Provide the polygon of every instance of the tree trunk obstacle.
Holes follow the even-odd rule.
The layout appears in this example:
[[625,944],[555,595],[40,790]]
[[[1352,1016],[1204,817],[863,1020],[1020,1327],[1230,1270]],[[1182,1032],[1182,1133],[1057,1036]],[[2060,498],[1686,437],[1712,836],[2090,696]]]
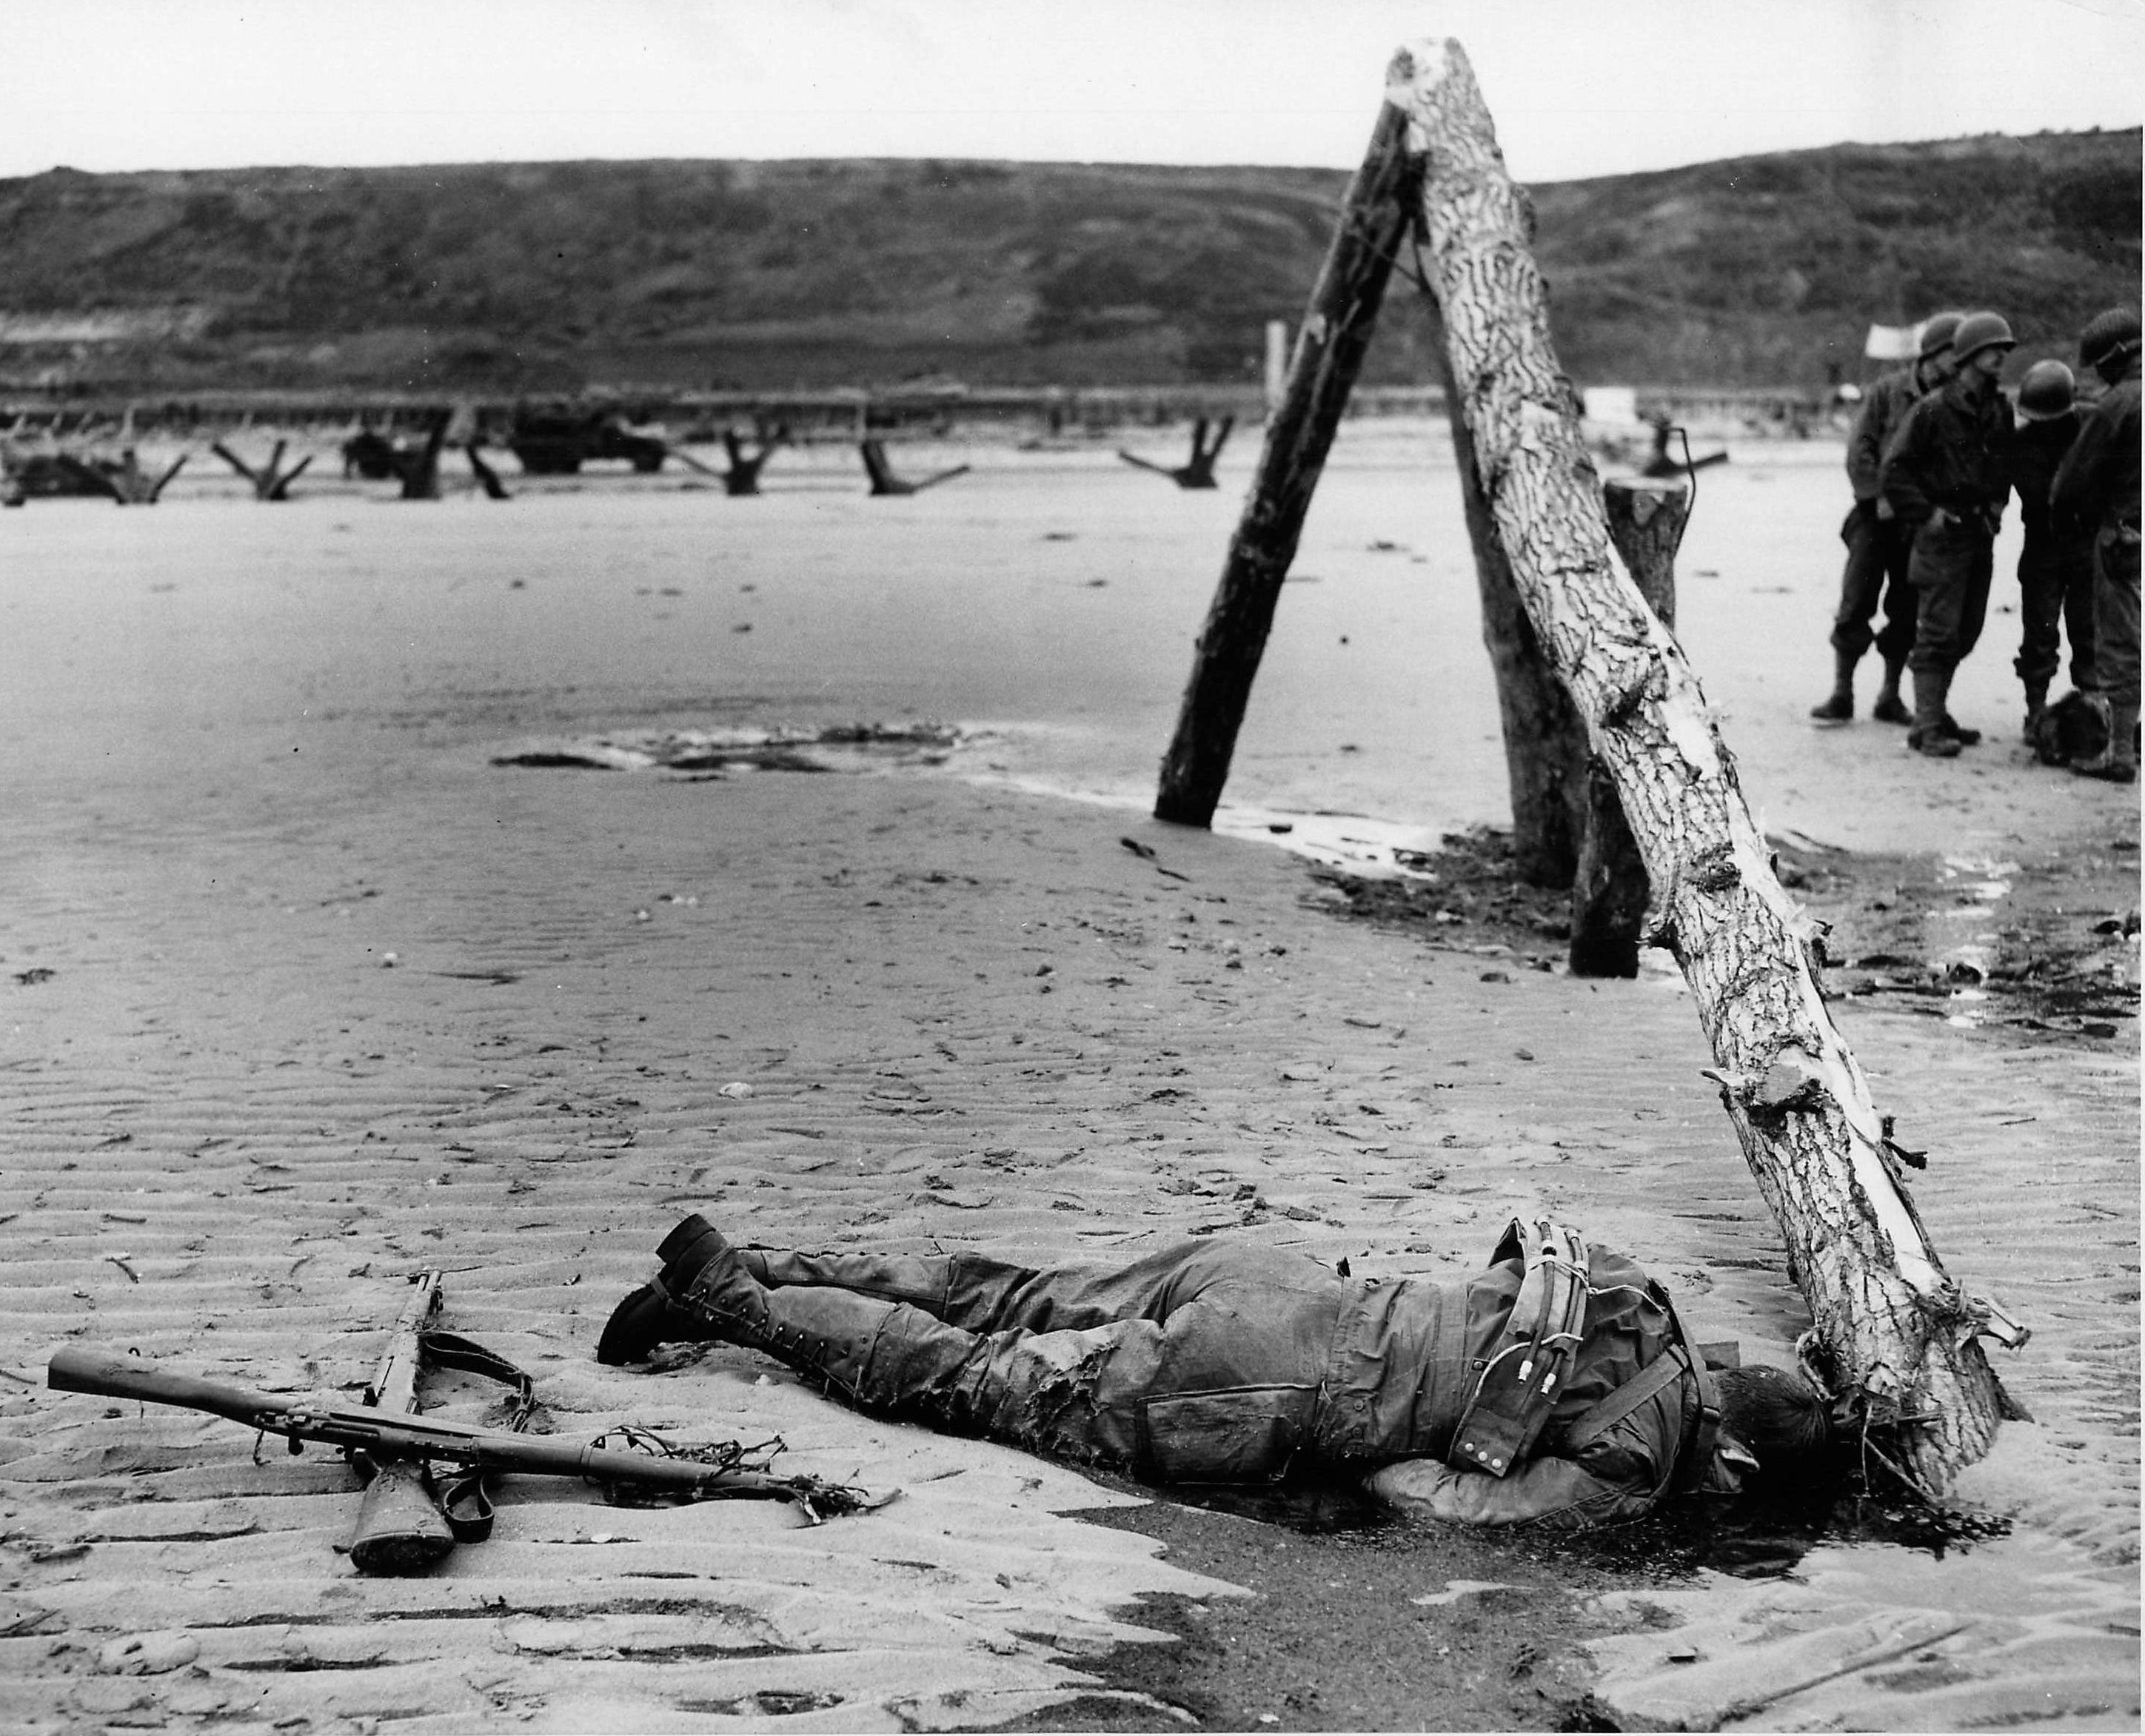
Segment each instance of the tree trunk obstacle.
[[265,467],[256,471],[220,441],[212,443],[211,450],[252,486],[256,499],[265,502],[280,503],[287,501],[289,486],[312,462],[311,455],[301,459],[286,472],[280,468],[287,442],[279,438]]
[[[1196,420],[1192,435],[1190,458],[1186,465],[1173,468],[1162,466],[1121,449],[1117,455],[1126,463],[1170,477],[1181,488],[1190,490],[1211,490],[1218,486],[1214,473],[1215,465],[1232,430],[1235,418],[1226,415],[1212,424],[1203,415]],[[1214,431],[1211,445],[1207,440],[1211,425]]]
[[1497,694],[1513,821],[1511,836],[1515,868],[1526,883],[1544,888],[1572,887],[1579,870],[1590,817],[1589,753],[1583,724],[1569,694],[1541,651],[1513,579],[1511,570],[1477,471],[1472,433],[1461,410],[1434,297],[1424,297],[1433,333],[1432,349],[1446,405],[1482,610],[1482,630]]
[[[1443,329],[1440,350],[1493,655],[1546,664],[1603,773],[1600,807],[1582,763],[1543,798],[1565,809],[1575,842],[1612,797],[1651,892],[1635,940],[1667,947],[1687,981],[1718,1066],[1710,1071],[1759,1188],[1781,1227],[1789,1269],[1812,1311],[1817,1351],[1808,1359],[1900,1475],[1933,1496],[1986,1450],[2002,1418],[2017,1415],[1978,1342],[1984,1333],[2015,1347],[2028,1336],[1992,1303],[1965,1295],[1944,1271],[1905,1187],[1899,1165],[1918,1161],[1898,1145],[1824,1005],[1819,933],[1781,887],[1697,682],[1663,617],[1673,612],[1670,561],[1689,502],[1605,501],[1580,430],[1575,395],[1555,361],[1525,195],[1506,176],[1489,115],[1458,43],[1432,40],[1403,46],[1389,70],[1386,107],[1350,189],[1202,634],[1157,795],[1157,818],[1211,824],[1275,607],[1331,436],[1368,341],[1396,251],[1414,226]],[[1506,584],[1519,609],[1507,632],[1496,618]],[[1638,575],[1660,584],[1661,614],[1641,594]],[[1627,573],[1611,552],[1612,520],[1620,520]],[[1509,747],[1516,721],[1501,675]]]
[[[1575,976],[1635,977],[1650,889],[1643,860],[1607,769],[1591,753],[1587,759],[1587,816],[1573,881],[1569,963]],[[1673,631],[1675,622],[1674,559],[1689,516],[1690,498],[1684,488],[1656,481],[1613,480],[1604,485],[1604,504],[1610,540],[1645,604],[1665,629]]]
[[1484,490],[1538,641],[1570,690],[1617,792],[1655,890],[1647,938],[1670,948],[1685,976],[1718,1063],[1714,1077],[1754,1178],[1783,1229],[1790,1271],[1808,1300],[1833,1380],[1859,1400],[1870,1430],[1890,1440],[1908,1475],[1933,1494],[1985,1451],[2010,1405],[1978,1341],[1982,1331],[2021,1342],[2023,1333],[1947,1276],[1899,1176],[1900,1154],[1824,1002],[1814,928],[1779,885],[1695,676],[1675,641],[1612,560],[1599,484],[1549,339],[1546,295],[1528,243],[1523,196],[1505,172],[1490,117],[1460,45],[1435,39],[1403,47],[1388,73],[1387,102],[1409,118],[1409,147],[1428,158],[1419,198],[1424,247]]
[[868,479],[871,495],[911,495],[968,472],[970,466],[963,463],[916,481],[903,480],[894,474],[885,454],[883,442],[873,437],[859,441],[858,448]]
[[1247,499],[1228,548],[1222,576],[1199,639],[1174,734],[1163,758],[1155,817],[1199,828],[1211,825],[1275,610],[1331,441],[1371,336],[1395,256],[1411,219],[1400,196],[1409,172],[1404,152],[1405,119],[1390,107],[1381,112],[1364,160],[1348,188],[1341,221],[1321,270],[1297,341],[1282,404],[1269,422]]

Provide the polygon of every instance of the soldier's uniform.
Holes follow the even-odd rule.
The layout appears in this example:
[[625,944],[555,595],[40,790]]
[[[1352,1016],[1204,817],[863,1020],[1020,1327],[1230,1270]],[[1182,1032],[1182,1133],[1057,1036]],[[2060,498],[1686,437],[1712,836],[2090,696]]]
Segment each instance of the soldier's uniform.
[[[1919,330],[1918,357],[1909,367],[1887,372],[1871,384],[1849,433],[1845,463],[1854,500],[1839,531],[1847,550],[1839,604],[1829,639],[1835,657],[1834,690],[1811,714],[1824,721],[1845,721],[1854,715],[1853,679],[1856,666],[1874,643],[1884,665],[1884,679],[1872,714],[1884,721],[1906,720],[1898,694],[1899,676],[1914,643],[1917,610],[1909,570],[1913,531],[1890,515],[1880,490],[1880,468],[1884,452],[1914,403],[1939,384],[1958,315],[1946,313],[1933,316]],[[1873,626],[1881,603],[1885,619],[1881,630]]]
[[[2070,405],[2072,386],[2068,371],[2058,363],[2038,364],[2020,397],[2018,419],[2007,454],[2007,475],[2018,500],[2024,535],[2017,572],[2021,589],[2021,644],[2013,664],[2027,699],[2026,736],[2030,740],[2052,682],[2060,669],[2063,638],[2068,632],[2073,686],[2085,690],[2096,687],[2093,620],[2094,525],[2072,512],[2055,513],[2050,505],[2051,485],[2078,430],[2081,419]],[[2060,376],[2061,413],[2036,415],[2029,412],[2030,395],[2043,369]]]
[[[2011,406],[1992,381],[1965,366],[1970,321],[1962,322],[1955,346],[1962,366],[1941,388],[1914,405],[1882,460],[1879,487],[1914,539],[1909,567],[1918,604],[1916,639],[1908,659],[1915,683],[1914,745],[1954,754],[1963,736],[1945,704],[1954,670],[1977,644],[1984,621],[1993,569],[1993,546],[2010,487],[2004,461],[2013,426]],[[2000,346],[2010,347],[2008,327]]]
[[[765,1311],[741,1330],[734,1281],[688,1275],[696,1236],[714,1234],[694,1217],[665,1241],[664,1294],[708,1329],[674,1333],[745,1343],[784,1360],[859,1405],[1168,1483],[1259,1484],[1313,1465],[1364,1477],[1387,1500],[1459,1520],[1577,1526],[1634,1516],[1684,1488],[1734,1489],[1748,1455],[1719,1428],[1718,1404],[1702,1354],[1684,1340],[1665,1291],[1630,1259],[1546,1224],[1512,1226],[1485,1271],[1456,1281],[1344,1278],[1301,1255],[1201,1240],[1161,1250],[1124,1267],[1028,1268],[970,1254],[923,1257],[728,1250],[759,1288],[744,1311]],[[614,1341],[598,1355],[620,1361],[646,1347]]]
[[2082,420],[2079,433],[2051,486],[2052,505],[2095,525],[2095,634],[2098,688],[2109,712],[2109,751],[2073,769],[2123,783],[2134,780],[2140,696],[2140,357],[2138,316],[2133,310],[2118,309],[2095,318],[2081,337],[2080,357],[2109,381],[2109,388]]

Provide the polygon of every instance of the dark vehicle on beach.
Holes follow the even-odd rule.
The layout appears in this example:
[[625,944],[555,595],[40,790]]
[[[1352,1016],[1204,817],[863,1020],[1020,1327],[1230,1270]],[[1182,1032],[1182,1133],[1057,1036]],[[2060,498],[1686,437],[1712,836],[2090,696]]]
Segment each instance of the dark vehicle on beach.
[[624,460],[639,474],[659,472],[669,451],[665,441],[632,432],[615,414],[565,410],[517,410],[507,441],[525,471],[535,475],[576,474],[585,461]]

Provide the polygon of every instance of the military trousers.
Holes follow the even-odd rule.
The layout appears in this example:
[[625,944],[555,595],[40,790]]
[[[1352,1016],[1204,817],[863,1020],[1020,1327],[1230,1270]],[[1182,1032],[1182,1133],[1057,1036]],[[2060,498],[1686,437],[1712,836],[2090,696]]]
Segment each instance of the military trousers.
[[2140,540],[2138,528],[2114,524],[2103,527],[2097,540],[2094,614],[2098,674],[2100,689],[2113,705],[2135,709],[2140,703]]
[[2067,636],[2071,649],[2071,684],[2082,690],[2097,686],[2095,604],[2097,553],[2090,536],[2058,536],[2038,527],[2028,526],[2018,570],[2021,594],[2021,643],[2013,669],[2026,687],[2046,689],[2061,669],[2063,642]]
[[968,1253],[930,1257],[741,1250],[746,1268],[773,1291],[805,1286],[840,1291],[883,1306],[855,1316],[855,1331],[870,1335],[854,1396],[873,1410],[968,1429],[1018,1445],[1174,1483],[1256,1483],[1279,1479],[1311,1445],[1347,1284],[1309,1258],[1272,1250],[1193,1241],[1159,1250],[1127,1266],[1032,1268]]
[[[1829,639],[1835,651],[1858,660],[1874,644],[1889,664],[1904,659],[1915,638],[1917,610],[1910,570],[1912,538],[1906,527],[1895,520],[1880,520],[1874,501],[1858,501],[1843,522],[1840,535],[1847,550],[1839,601]],[[1881,604],[1885,619],[1881,630],[1873,627]]]
[[1973,651],[1983,627],[1993,573],[1993,537],[1978,523],[1953,518],[1944,523],[1928,522],[1914,535],[1909,570],[1917,600],[1916,632],[1908,663],[1914,670],[1949,673]]

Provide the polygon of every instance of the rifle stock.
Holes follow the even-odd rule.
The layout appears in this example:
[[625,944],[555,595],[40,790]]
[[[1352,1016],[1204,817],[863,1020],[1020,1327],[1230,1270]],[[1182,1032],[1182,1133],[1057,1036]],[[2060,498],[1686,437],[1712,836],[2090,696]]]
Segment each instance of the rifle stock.
[[816,1522],[819,1507],[839,1512],[883,1504],[877,1498],[809,1476],[781,1477],[763,1471],[719,1468],[684,1457],[666,1457],[462,1425],[426,1416],[390,1414],[374,1408],[311,1405],[166,1370],[144,1359],[75,1347],[55,1352],[48,1365],[48,1385],[54,1390],[153,1402],[207,1412],[265,1433],[358,1451],[373,1458],[435,1460],[490,1470],[565,1477],[693,1499],[745,1495],[794,1500]]

